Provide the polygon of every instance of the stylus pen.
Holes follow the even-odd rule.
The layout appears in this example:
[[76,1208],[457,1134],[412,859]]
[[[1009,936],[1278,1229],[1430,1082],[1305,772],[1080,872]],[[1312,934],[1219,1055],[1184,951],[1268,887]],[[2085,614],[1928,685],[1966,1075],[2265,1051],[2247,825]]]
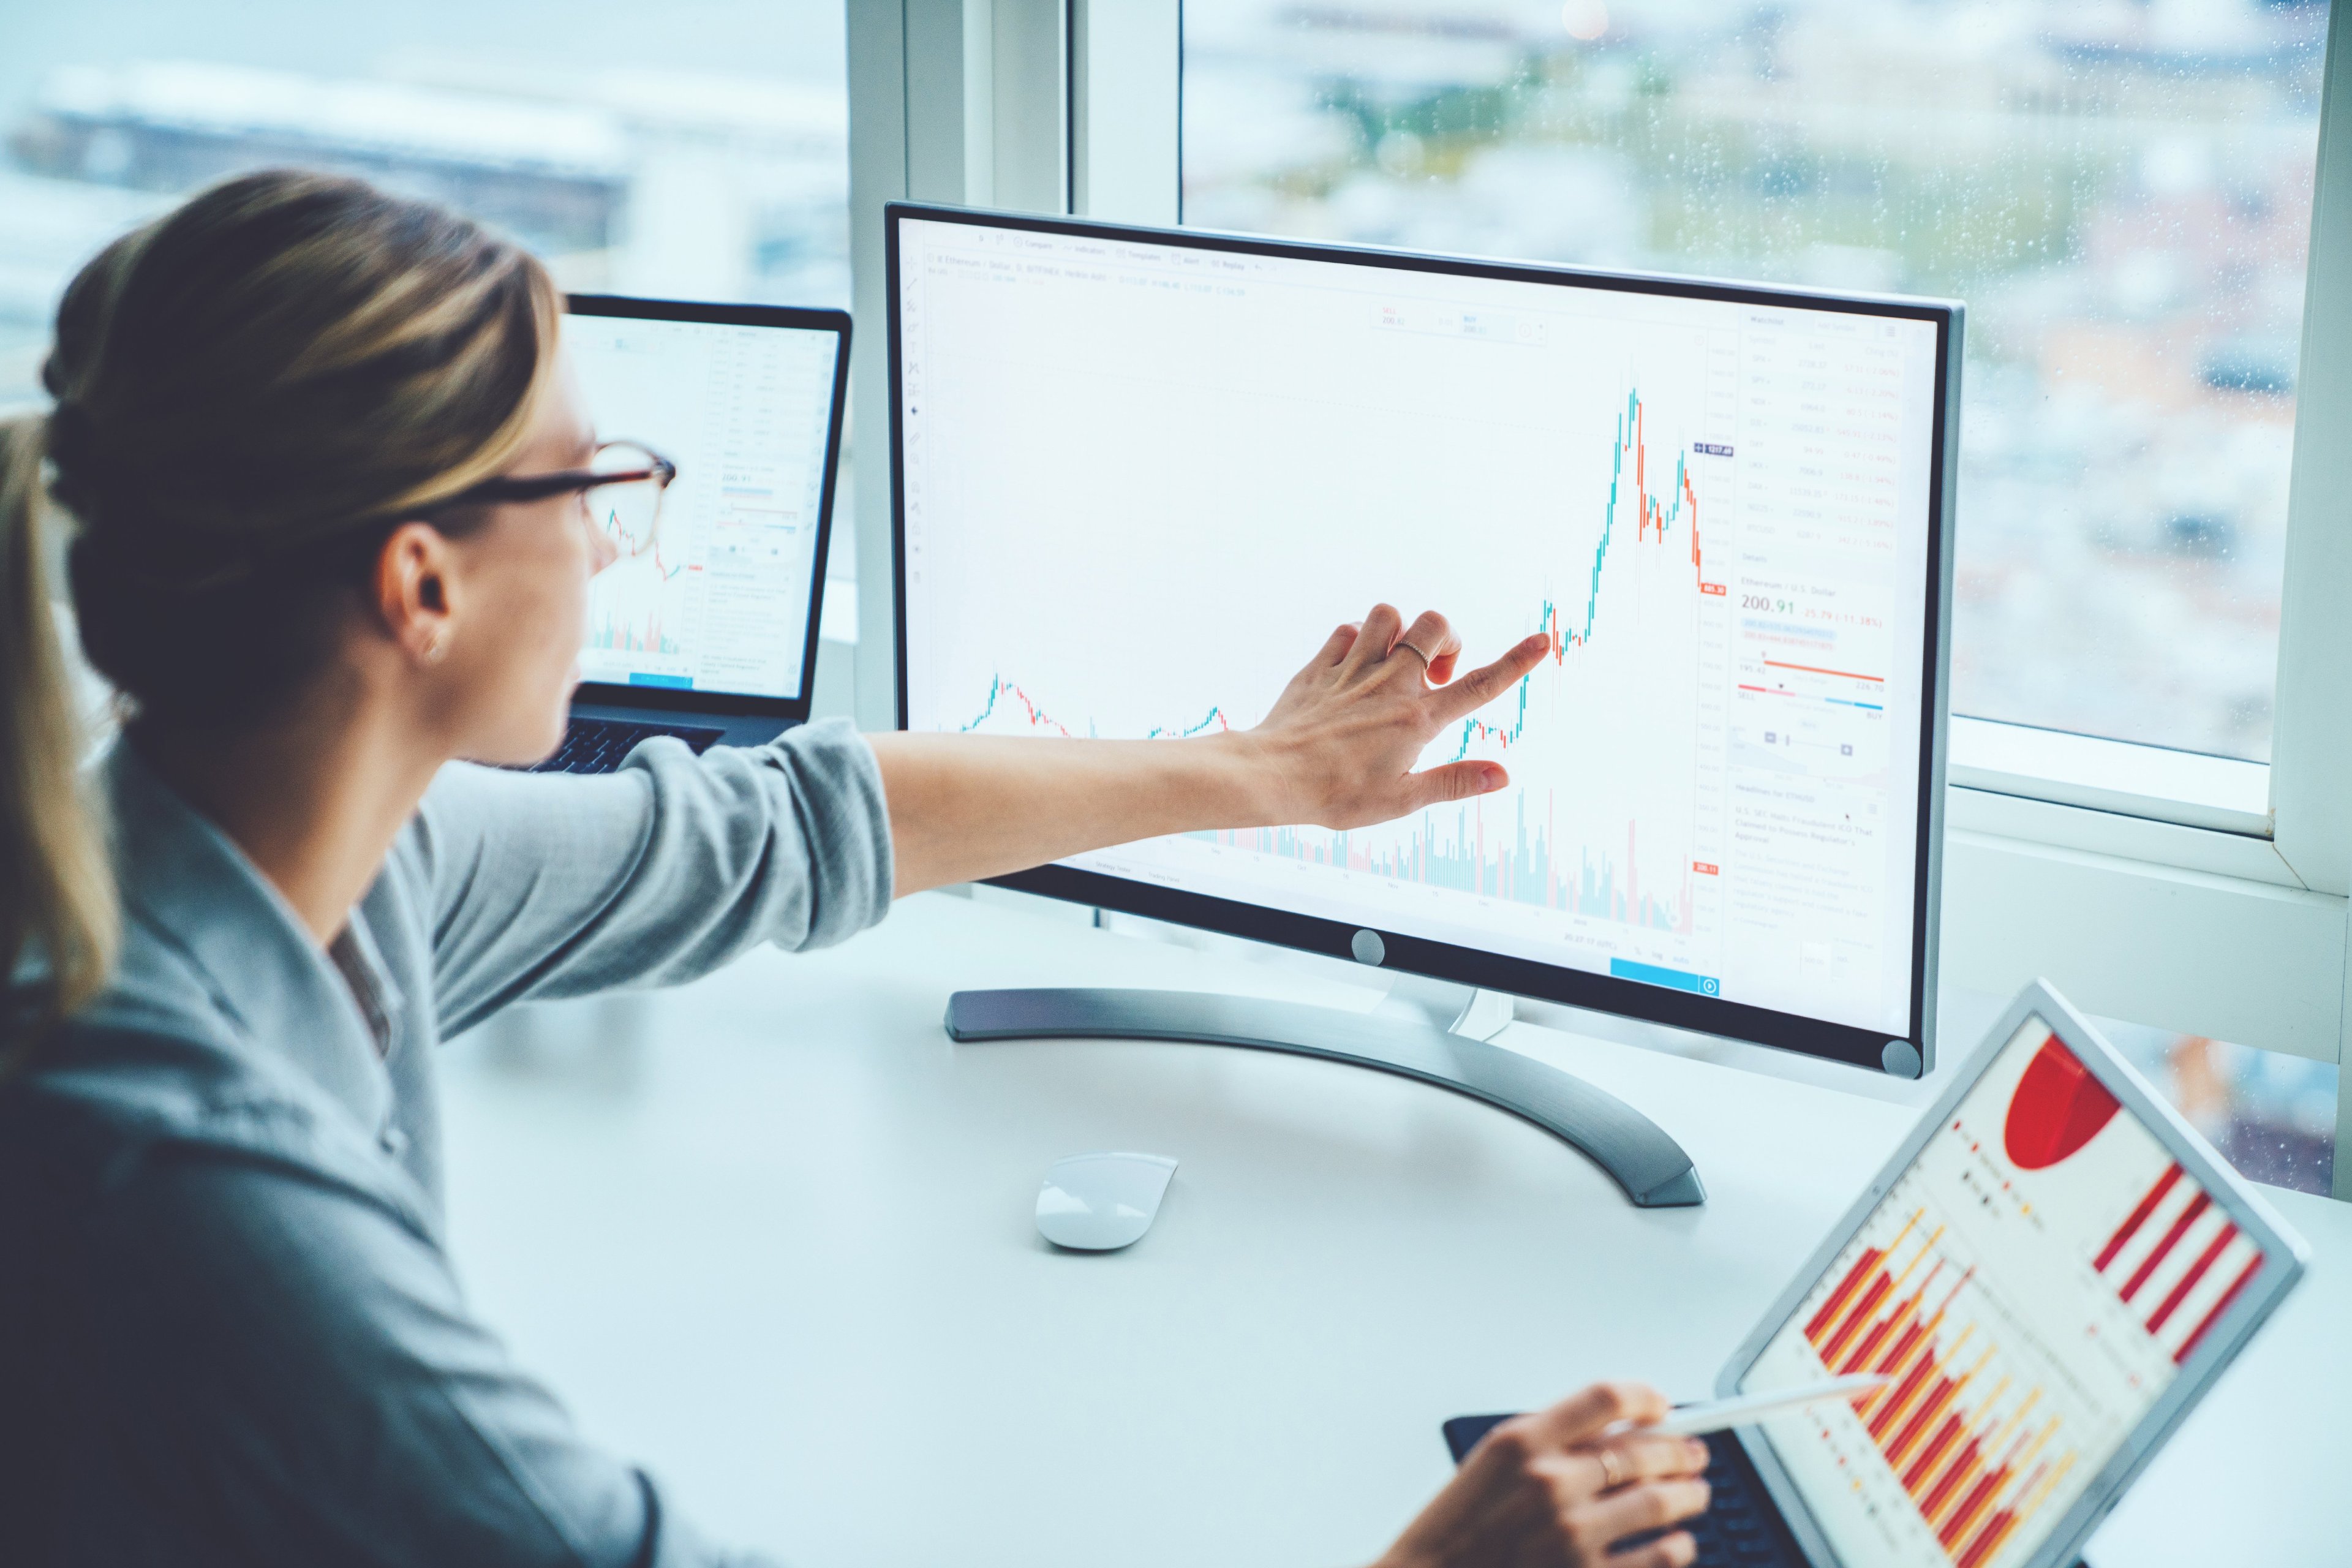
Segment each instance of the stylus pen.
[[1775,1392],[1678,1405],[1664,1419],[1649,1426],[1624,1428],[1626,1436],[1700,1436],[1753,1423],[1762,1417],[1827,1400],[1848,1400],[1877,1389],[1893,1380],[1883,1374],[1864,1373]]

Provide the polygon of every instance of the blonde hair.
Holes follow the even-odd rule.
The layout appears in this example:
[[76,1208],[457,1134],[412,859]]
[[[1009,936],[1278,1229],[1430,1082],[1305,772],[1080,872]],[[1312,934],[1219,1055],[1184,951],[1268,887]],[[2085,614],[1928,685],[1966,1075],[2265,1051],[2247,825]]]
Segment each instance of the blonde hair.
[[54,406],[0,428],[0,981],[11,994],[0,1037],[70,1014],[103,989],[119,942],[119,916],[103,821],[79,774],[82,748],[47,587],[46,501],[72,518],[68,578],[84,652],[139,715],[235,727],[268,718],[317,673],[389,530],[500,471],[521,448],[551,368],[562,300],[542,267],[515,245],[450,212],[349,179],[278,171],[223,183],[110,246],[75,277],[62,301],[43,379]]

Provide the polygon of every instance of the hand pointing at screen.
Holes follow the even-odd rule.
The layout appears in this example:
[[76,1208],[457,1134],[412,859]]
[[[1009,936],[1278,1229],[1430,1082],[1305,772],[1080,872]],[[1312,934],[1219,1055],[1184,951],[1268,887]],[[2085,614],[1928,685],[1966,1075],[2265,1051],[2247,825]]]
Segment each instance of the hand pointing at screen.
[[[1039,740],[894,731],[870,736],[888,796],[898,893],[996,875],[1097,848],[1170,833],[1306,823],[1339,829],[1365,826],[1504,787],[1509,777],[1500,763],[1465,760],[1415,772],[1414,764],[1435,736],[1509,691],[1549,650],[1546,636],[1535,635],[1456,679],[1464,646],[1444,616],[1428,610],[1406,626],[1395,608],[1381,603],[1360,622],[1336,627],[1255,728],[1177,741]],[[1163,658],[1183,658],[1186,628],[1138,626],[1137,635],[1165,643]]]

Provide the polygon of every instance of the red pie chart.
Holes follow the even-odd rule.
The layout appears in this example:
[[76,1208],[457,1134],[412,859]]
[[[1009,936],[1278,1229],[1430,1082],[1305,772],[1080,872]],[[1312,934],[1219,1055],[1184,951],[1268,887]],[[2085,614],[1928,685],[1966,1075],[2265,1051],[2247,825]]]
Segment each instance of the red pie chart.
[[2080,1151],[2105,1126],[2119,1108],[2118,1101],[2054,1036],[2045,1041],[2025,1070],[2011,1099],[2005,1121],[2003,1142],[2009,1159],[2021,1170],[2037,1170],[2054,1165]]

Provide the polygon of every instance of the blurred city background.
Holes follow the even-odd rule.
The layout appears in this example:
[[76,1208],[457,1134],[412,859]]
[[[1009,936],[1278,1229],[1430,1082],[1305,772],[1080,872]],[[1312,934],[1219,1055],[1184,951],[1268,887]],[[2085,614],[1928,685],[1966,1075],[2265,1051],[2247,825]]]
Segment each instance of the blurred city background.
[[1974,715],[2249,758],[2268,757],[2287,483],[2326,5],[2211,0],[1185,0],[1184,216],[1189,224],[1431,248],[1964,299],[1968,307],[1953,708]]
[[0,0],[0,405],[33,397],[55,300],[73,270],[106,241],[204,185],[243,169],[293,164],[345,172],[461,207],[513,233],[547,258],[565,287],[685,298],[846,306],[849,302],[846,104],[842,0],[676,0],[658,8],[606,0],[413,0],[382,12],[279,0],[219,5],[177,0],[84,0],[71,6]]
[[[2286,497],[2326,5],[2221,0],[1184,0],[1183,211],[1190,224],[1430,248],[1963,298],[1969,306],[1953,708],[1979,716],[2256,759],[2268,757]],[[657,9],[611,0],[419,0],[373,11],[279,0],[210,5],[184,0],[0,1],[0,410],[34,401],[54,303],[72,271],[111,237],[236,170],[287,163],[341,170],[465,207],[530,243],[568,287],[700,299],[848,304],[847,128],[842,0],[677,0]],[[2118,1041],[2253,1175],[2325,1190],[2335,1068],[2122,1025]],[[854,606],[854,549],[840,549],[827,606]]]

